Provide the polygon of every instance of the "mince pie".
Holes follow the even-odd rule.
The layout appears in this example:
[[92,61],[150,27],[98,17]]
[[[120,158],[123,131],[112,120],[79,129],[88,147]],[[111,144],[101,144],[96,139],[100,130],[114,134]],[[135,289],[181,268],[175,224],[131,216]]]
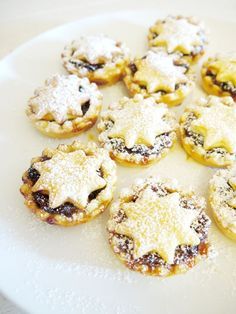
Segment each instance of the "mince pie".
[[205,200],[191,192],[187,192],[180,189],[176,181],[163,180],[159,178],[149,178],[144,180],[140,180],[130,188],[122,190],[119,200],[113,204],[110,210],[110,218],[108,222],[109,241],[114,252],[125,265],[132,270],[138,271],[142,273],[161,276],[167,276],[185,272],[192,268],[197,262],[208,255],[209,248],[208,235],[208,231],[210,224],[210,220],[205,213]]
[[182,104],[182,102],[190,92],[193,86],[193,75],[187,62],[181,58],[178,53],[169,54],[162,48],[154,48],[149,50],[143,58],[136,58],[127,66],[124,81],[128,89],[132,95],[139,93],[147,97],[151,96],[154,97],[157,103],[163,102],[171,106]]
[[187,60],[190,63],[196,62],[204,53],[207,42],[205,29],[203,24],[198,21],[193,17],[173,16],[169,16],[162,20],[157,20],[155,24],[149,29],[148,39],[150,47],[164,47],[168,53],[179,52],[183,58]]
[[52,224],[69,226],[86,222],[92,219],[100,213],[103,212],[112,199],[113,195],[114,186],[116,179],[116,167],[114,161],[111,160],[107,151],[97,147],[94,143],[90,143],[86,146],[77,141],[69,145],[60,144],[56,149],[45,149],[40,157],[33,158],[30,166],[23,176],[23,184],[20,190],[25,198],[25,204],[42,220]]
[[96,36],[81,36],[78,40],[74,41],[69,45],[65,47],[62,56],[63,65],[69,73],[75,74],[81,77],[87,77],[92,82],[99,84],[112,84],[119,80],[123,77],[125,67],[129,60],[129,50],[125,44],[102,35]]
[[204,89],[210,94],[221,96],[231,96],[236,102],[236,52],[232,53],[224,54],[219,54],[214,57],[210,57],[202,66],[202,80]]
[[54,75],[46,81],[44,86],[36,90],[33,97],[30,98],[28,104],[26,112],[29,118],[40,132],[48,136],[60,138],[74,136],[83,131],[93,126],[96,121],[102,105],[102,95],[95,83],[90,83],[87,78],[79,78],[74,75]]
[[166,105],[161,103],[157,105],[153,97],[145,98],[139,94],[132,98],[123,97],[119,102],[110,105],[108,110],[104,111],[101,115],[101,120],[98,126],[100,133],[99,139],[102,144],[110,153],[111,157],[123,164],[145,165],[158,160],[166,155],[175,142],[176,136],[177,123],[175,119],[174,114],[170,112]]
[[220,98],[215,96],[209,96],[204,98],[200,98],[199,102],[195,104],[187,106],[185,111],[180,120],[180,127],[182,143],[187,153],[196,160],[208,166],[221,167],[229,166],[235,161],[236,153],[236,104],[231,97],[224,97]]
[[234,240],[236,240],[236,165],[227,169],[219,170],[216,172],[210,182],[210,203],[213,213],[213,215],[218,226],[225,235]]

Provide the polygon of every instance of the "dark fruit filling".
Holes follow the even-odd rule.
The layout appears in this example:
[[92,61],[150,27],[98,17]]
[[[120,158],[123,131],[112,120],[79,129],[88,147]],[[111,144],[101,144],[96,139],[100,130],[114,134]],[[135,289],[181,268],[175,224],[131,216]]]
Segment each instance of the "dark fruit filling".
[[[75,213],[77,213],[82,210],[79,209],[71,203],[67,202],[55,208],[51,208],[49,205],[49,196],[41,191],[37,191],[32,193],[33,198],[38,207],[43,210],[51,214],[62,214],[66,216],[66,217],[70,217]],[[33,185],[36,183],[40,176],[40,173],[35,169],[34,169],[32,165],[28,170],[27,172],[27,176]],[[91,192],[88,197],[88,202],[90,202],[97,197],[102,190],[106,188],[105,187],[92,192]],[[103,173],[101,168],[96,172],[102,177],[103,177]],[[40,161],[51,159],[47,157],[42,157]]]
[[91,64],[87,62],[78,61],[72,60],[69,61],[69,62],[74,65],[77,69],[82,68],[86,68],[89,72],[93,72],[104,67],[106,65],[102,64]]
[[89,109],[90,105],[90,101],[88,101],[82,105],[81,108],[83,115],[84,116],[87,112]]
[[138,71],[136,70],[138,70],[136,65],[134,64],[136,63],[131,63],[130,62],[129,67],[133,75]]
[[78,212],[78,208],[76,207],[72,204],[68,202],[65,203],[60,206],[55,208],[51,208],[49,205],[49,196],[39,191],[32,194],[34,199],[34,200],[38,207],[47,212],[51,214],[62,214],[66,216],[67,217],[71,217],[74,213]]
[[212,73],[209,69],[206,73],[206,75],[211,77],[213,83],[221,88],[222,90],[227,92],[230,93],[234,100],[236,100],[236,85],[235,87],[232,83],[228,82],[219,82],[216,78],[216,74]]
[[32,167],[31,166],[28,170],[28,177],[32,182],[34,184],[36,183],[40,176],[39,172],[37,170]]

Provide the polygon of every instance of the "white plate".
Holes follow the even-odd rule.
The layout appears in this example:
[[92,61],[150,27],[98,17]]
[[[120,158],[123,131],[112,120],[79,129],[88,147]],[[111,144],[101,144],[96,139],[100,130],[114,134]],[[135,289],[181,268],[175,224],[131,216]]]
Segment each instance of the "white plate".
[[[146,38],[147,28],[156,18],[167,15],[142,9],[142,11],[114,13],[81,20],[55,29],[41,35],[18,49],[0,63],[0,134],[1,154],[0,159],[1,187],[0,244],[1,251],[0,264],[0,288],[5,294],[30,313],[129,313],[224,313],[235,313],[236,281],[236,246],[219,232],[213,223],[211,235],[212,242],[218,253],[217,257],[201,263],[187,274],[166,279],[145,276],[129,271],[117,260],[108,245],[105,227],[108,215],[108,211],[90,223],[75,227],[63,228],[52,226],[42,223],[26,209],[19,191],[22,173],[29,165],[31,157],[39,155],[44,147],[55,147],[61,142],[70,142],[71,140],[62,141],[49,139],[41,135],[31,126],[24,113],[26,103],[35,88],[43,83],[44,79],[57,72],[64,73],[60,60],[60,53],[65,44],[81,34],[105,33],[113,37],[127,42],[134,54],[142,55],[147,47]],[[207,185],[213,170],[196,163],[188,158],[180,146],[176,145],[174,150],[163,160],[154,166],[145,169],[118,167],[118,177],[117,192],[124,186],[129,185],[135,178],[155,174],[177,178],[186,187],[193,186],[196,191],[207,197]],[[211,32],[208,53],[232,50],[236,24],[222,20],[216,20],[205,17],[204,19]],[[104,93],[105,105],[125,95],[126,91],[121,82],[114,86],[101,89]],[[78,138],[84,141],[88,139],[96,139],[96,130],[94,128]],[[196,88],[193,97],[201,93],[200,88]],[[174,110],[179,114],[183,110],[183,106]]]

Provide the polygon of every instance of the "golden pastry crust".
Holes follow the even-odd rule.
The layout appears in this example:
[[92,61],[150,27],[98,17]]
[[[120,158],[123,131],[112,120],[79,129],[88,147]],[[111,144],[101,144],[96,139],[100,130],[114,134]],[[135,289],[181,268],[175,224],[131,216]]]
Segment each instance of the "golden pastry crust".
[[142,58],[136,58],[127,66],[124,81],[131,95],[141,94],[145,97],[154,97],[157,103],[163,102],[170,106],[175,106],[181,104],[186,97],[190,92],[194,84],[193,81],[194,76],[187,62],[180,58],[180,55],[176,53],[172,54],[168,54],[163,48],[154,48],[148,51],[146,55]]
[[70,145],[61,144],[55,149],[45,149],[40,157],[33,158],[29,169],[22,176],[23,184],[20,189],[25,199],[25,205],[29,207],[33,213],[37,215],[41,220],[51,224],[66,226],[70,226],[86,222],[92,219],[99,214],[104,211],[112,199],[116,180],[116,167],[114,161],[111,160],[106,150],[97,147],[94,143],[90,142],[86,146],[76,140]]
[[218,170],[210,181],[209,186],[209,199],[214,218],[218,227],[225,235],[231,239],[236,241],[236,166],[221,170]]
[[193,17],[173,16],[169,16],[162,20],[157,20],[155,24],[150,27],[148,36],[149,46],[152,47],[163,47],[169,52],[167,53],[179,52],[186,61],[190,63],[195,63],[205,52],[207,41],[205,29],[204,25]]
[[207,93],[219,96],[231,96],[236,102],[236,53],[231,53],[227,54],[219,54],[213,57],[208,58],[206,62],[203,64],[201,72],[202,78],[202,84]]
[[143,98],[143,96],[139,94],[132,98],[123,97],[119,102],[110,105],[108,109],[101,114],[101,119],[98,125],[98,128],[100,132],[99,140],[104,148],[105,148],[109,151],[112,158],[124,165],[147,165],[164,157],[173,145],[176,139],[176,135],[177,123],[173,113],[169,111],[165,104],[160,104],[157,106],[153,98]]
[[103,96],[94,83],[90,83],[87,78],[79,78],[74,75],[54,75],[46,81],[44,86],[36,90],[33,97],[30,98],[27,106],[26,113],[29,118],[38,130],[45,135],[57,138],[65,138],[74,136],[92,127],[95,123],[101,109]]
[[77,41],[73,41],[70,45],[66,46],[61,56],[64,66],[68,72],[79,76],[80,77],[87,77],[92,82],[102,85],[106,84],[111,85],[123,78],[125,68],[129,61],[129,50],[126,45],[102,35],[97,36],[82,36]]
[[236,139],[234,139],[236,130],[236,104],[231,97],[225,97],[221,98],[214,96],[209,96],[201,99],[196,104],[187,106],[183,114],[180,119],[180,131],[182,144],[185,150],[192,158],[201,163],[208,166],[219,167],[225,167],[233,164],[236,156]]
[[122,190],[119,200],[113,204],[110,210],[110,218],[108,222],[109,242],[114,252],[121,261],[130,269],[144,274],[161,276],[163,277],[186,272],[190,269],[204,257],[208,255],[209,246],[208,237],[208,231],[211,221],[205,213],[205,200],[197,196],[191,191],[187,192],[182,190],[174,180],[165,180],[153,177],[145,179],[140,179],[130,188]]

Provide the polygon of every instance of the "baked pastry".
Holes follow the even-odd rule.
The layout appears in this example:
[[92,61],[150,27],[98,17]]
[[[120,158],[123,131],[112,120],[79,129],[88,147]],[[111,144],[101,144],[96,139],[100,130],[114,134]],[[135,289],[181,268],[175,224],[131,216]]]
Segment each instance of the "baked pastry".
[[209,96],[207,97],[203,97],[195,104],[187,106],[185,111],[180,120],[180,128],[182,144],[188,154],[199,162],[209,166],[219,167],[223,167],[231,165],[235,161],[236,153],[236,104],[231,97],[224,97],[220,98],[215,96]]
[[104,211],[107,206],[110,202],[113,196],[114,185],[116,180],[116,167],[114,161],[111,160],[107,151],[96,146],[92,141],[86,146],[75,140],[71,145],[60,144],[56,149],[45,149],[40,157],[33,158],[29,169],[23,175],[23,184],[20,189],[25,199],[25,204],[42,220],[52,224],[67,226],[78,224],[89,221],[100,213]]
[[100,132],[99,140],[104,147],[110,152],[111,157],[123,164],[145,165],[158,160],[165,156],[173,145],[175,141],[177,124],[173,113],[170,112],[165,104],[156,105],[154,98],[151,97],[144,99],[141,94],[137,94],[134,98],[130,98],[124,97],[118,102],[110,105],[109,109],[105,111],[101,114],[101,120],[98,126]]
[[227,169],[218,170],[210,181],[209,188],[210,193],[209,194],[210,203],[215,221],[222,232],[231,239],[236,240],[236,165],[234,164],[233,166]]
[[209,248],[208,235],[208,231],[210,224],[210,220],[205,213],[205,200],[201,197],[197,196],[192,192],[183,191],[178,185],[176,181],[165,180],[158,178],[149,178],[144,180],[140,180],[130,188],[122,191],[118,202],[114,203],[110,210],[110,218],[108,222],[109,241],[113,250],[120,260],[130,269],[147,274],[162,276],[167,276],[185,272],[194,266],[198,261],[207,256]]
[[74,136],[83,131],[93,126],[96,121],[102,105],[102,95],[95,83],[90,83],[88,79],[86,78],[81,79],[74,75],[54,75],[46,81],[44,86],[36,90],[33,97],[30,97],[26,111],[27,115],[39,131],[48,136],[60,138]]
[[179,52],[181,56],[191,63],[196,62],[204,53],[207,42],[205,29],[203,23],[198,21],[193,17],[173,16],[169,16],[166,18],[161,20],[157,20],[155,24],[150,27],[148,37],[149,45],[152,47],[164,47],[168,53]]
[[236,102],[236,52],[232,53],[224,54],[219,54],[214,57],[211,57],[203,64],[201,73],[202,75],[202,81],[204,89],[210,94],[221,96],[231,96]]
[[118,41],[116,41],[103,35],[96,36],[81,36],[78,40],[74,41],[69,45],[65,47],[62,56],[63,65],[69,73],[75,74],[81,77],[87,77],[91,82],[95,82],[98,84],[112,84],[123,78],[125,67],[129,60],[129,50],[126,45]]
[[180,55],[176,53],[172,54],[168,54],[163,48],[154,48],[156,49],[149,50],[143,58],[136,58],[127,66],[124,81],[128,89],[132,95],[139,93],[147,97],[151,96],[155,98],[156,102],[164,102],[170,106],[179,105],[190,92],[193,86],[193,76],[191,71],[187,62],[180,58]]

